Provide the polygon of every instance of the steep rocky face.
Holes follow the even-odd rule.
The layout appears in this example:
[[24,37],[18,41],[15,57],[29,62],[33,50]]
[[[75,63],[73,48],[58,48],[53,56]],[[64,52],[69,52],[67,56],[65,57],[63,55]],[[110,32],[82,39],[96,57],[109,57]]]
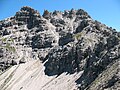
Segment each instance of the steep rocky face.
[[[45,10],[42,16],[38,12],[30,7],[26,6],[21,8],[21,10],[16,13],[15,16],[4,20],[0,21],[0,69],[2,74],[1,78],[6,76],[6,79],[2,79],[0,82],[1,87],[0,88],[2,90],[30,90],[30,87],[33,88],[32,85],[35,81],[38,86],[33,89],[36,90],[57,90],[58,88],[61,90],[105,90],[103,89],[114,90],[119,89],[120,85],[120,72],[119,74],[120,66],[120,33],[111,28],[97,21],[92,19],[88,14],[88,13],[81,9],[77,10],[72,9],[69,11],[59,12],[61,11],[48,12],[50,11]],[[18,79],[16,76],[18,72],[22,71],[23,70],[23,74],[18,75]],[[41,80],[45,83],[38,85]],[[34,77],[36,81],[28,77]],[[26,68],[25,70],[28,70],[28,72],[24,70],[22,67]],[[44,81],[41,77],[45,78],[46,81]],[[17,87],[13,84],[16,83]],[[28,84],[28,87],[24,86]],[[65,78],[68,80],[66,82]],[[2,72],[6,71],[6,73]],[[7,76],[7,72],[9,75]]]
[[39,25],[39,21],[41,16],[40,15],[38,11],[26,6],[24,7],[22,7],[20,11],[16,13],[15,18],[18,22],[20,24],[27,24],[27,27],[30,29],[37,25]]

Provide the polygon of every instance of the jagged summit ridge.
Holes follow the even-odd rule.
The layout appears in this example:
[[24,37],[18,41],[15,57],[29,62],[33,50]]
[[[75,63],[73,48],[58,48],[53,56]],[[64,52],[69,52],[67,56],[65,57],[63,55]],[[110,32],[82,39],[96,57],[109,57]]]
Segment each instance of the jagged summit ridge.
[[36,13],[38,14],[40,13],[36,10],[35,10],[32,8],[28,6],[24,6],[19,10],[22,11],[28,12],[34,14]]
[[1,72],[0,81],[0,90],[59,90],[101,90],[107,89],[110,90],[115,90],[119,89],[120,84],[119,83],[120,77],[119,73],[120,67],[120,33],[109,27],[97,21],[92,19],[88,14],[88,13],[81,9],[75,10],[74,9],[68,10],[63,11],[65,12],[58,11],[50,12],[47,10],[44,11],[43,15],[40,15],[39,12],[27,6],[24,6],[16,13],[14,17],[9,18],[5,20],[0,21],[0,74]]
[[40,15],[38,11],[31,8],[32,7],[25,6],[21,8],[20,11],[17,12],[15,16],[16,21],[19,21],[17,22],[28,24],[28,28],[32,28],[34,26],[38,24],[40,17]]
[[[56,18],[61,19],[68,18],[73,19],[71,18],[77,16],[82,19],[83,17],[83,19],[88,18],[89,18],[91,17],[87,14],[88,13],[81,9],[76,10],[72,9],[70,11],[66,11],[62,12],[58,11],[50,12],[48,10],[44,10],[44,12],[42,16],[46,19],[52,19]],[[34,19],[37,19],[35,18],[39,19],[41,17],[38,11],[33,9],[33,8],[26,6],[25,6],[21,8],[19,12],[16,13],[15,17],[17,21],[22,21],[29,24],[27,25],[32,27],[29,28],[33,27],[31,26],[34,25],[35,22],[40,22]]]
[[49,19],[55,16],[58,16],[60,18],[61,15],[61,18],[71,18],[75,16],[76,15],[81,16],[81,18],[86,18],[84,17],[88,18],[92,18],[88,15],[89,14],[82,9],[80,9],[76,10],[72,9],[69,11],[70,10],[66,10],[63,12],[54,10],[56,11],[52,12],[47,11],[49,10],[44,10],[43,17],[47,19]]

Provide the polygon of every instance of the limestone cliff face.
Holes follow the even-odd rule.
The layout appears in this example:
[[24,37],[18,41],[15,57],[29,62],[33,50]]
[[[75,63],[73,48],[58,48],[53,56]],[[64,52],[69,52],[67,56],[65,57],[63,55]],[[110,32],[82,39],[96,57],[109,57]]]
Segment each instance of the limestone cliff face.
[[27,6],[23,6],[13,17],[0,21],[0,74],[1,72],[0,79],[0,90],[116,90],[120,89],[120,59],[120,33],[108,26],[97,21],[92,19],[88,14],[88,13],[81,9],[77,10],[72,9],[69,11],[59,12],[61,11],[48,12],[50,11],[45,10],[43,15],[40,15],[38,11],[31,8]]

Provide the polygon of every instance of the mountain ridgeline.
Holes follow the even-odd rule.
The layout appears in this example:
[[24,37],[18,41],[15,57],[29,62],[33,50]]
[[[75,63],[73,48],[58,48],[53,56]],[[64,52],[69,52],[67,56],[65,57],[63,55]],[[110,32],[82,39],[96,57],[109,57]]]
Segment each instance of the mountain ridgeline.
[[24,6],[13,16],[4,20],[0,21],[0,74],[1,72],[0,79],[0,90],[119,90],[120,88],[120,33],[114,29],[103,24],[96,20],[93,20],[88,13],[81,9],[76,10],[72,9],[70,10],[66,10],[63,12],[59,11],[49,12],[48,10],[44,10],[43,16],[37,11],[28,6]]

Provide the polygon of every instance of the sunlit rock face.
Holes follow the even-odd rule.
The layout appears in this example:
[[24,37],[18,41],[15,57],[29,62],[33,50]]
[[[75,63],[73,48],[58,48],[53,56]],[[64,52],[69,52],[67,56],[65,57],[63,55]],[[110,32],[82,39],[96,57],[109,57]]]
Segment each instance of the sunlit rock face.
[[40,15],[38,11],[28,6],[25,6],[20,9],[20,11],[16,12],[15,16],[8,18],[4,20],[0,21],[0,71],[1,75],[0,76],[0,90],[119,90],[120,84],[120,72],[119,74],[120,68],[120,33],[110,27],[106,26],[106,25],[99,22],[100,21],[93,20],[87,12],[81,9],[75,10],[74,9],[68,10],[63,11],[65,12],[58,11],[50,12],[45,9],[43,15]]

